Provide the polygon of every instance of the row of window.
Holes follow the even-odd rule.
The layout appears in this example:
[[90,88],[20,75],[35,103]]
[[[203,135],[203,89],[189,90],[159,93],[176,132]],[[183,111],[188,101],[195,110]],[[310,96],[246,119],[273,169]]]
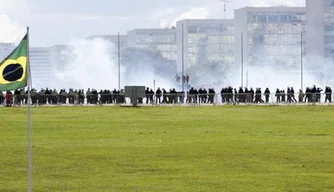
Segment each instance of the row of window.
[[233,24],[223,24],[219,26],[215,25],[205,26],[189,26],[187,30],[189,34],[190,33],[193,34],[193,33],[197,34],[195,33],[214,34],[218,34],[227,32],[228,33],[233,33],[235,30],[235,28]]
[[276,47],[274,47],[276,46],[266,46],[261,49],[254,48],[252,47],[248,47],[248,52],[250,53],[259,52],[257,53],[262,53],[270,55],[278,55],[282,54],[291,55],[295,55],[297,56],[301,54],[301,47],[295,46]]
[[325,35],[325,43],[326,45],[330,44],[334,44],[334,35]]
[[334,7],[334,0],[325,0],[324,3],[324,8]]
[[284,23],[299,22],[304,21],[306,20],[306,16],[305,13],[250,13],[252,12],[248,13],[248,23]]
[[148,43],[175,43],[176,41],[176,34],[137,34],[136,37],[136,41],[137,43],[141,43],[145,42]]
[[200,35],[202,36],[194,35],[189,35],[187,40],[188,44],[194,44],[199,43],[212,44],[210,43],[215,44],[213,43],[223,44],[228,43],[226,44],[232,43],[230,44],[234,43],[235,36],[229,36],[221,35],[217,36],[212,36]]
[[204,48],[205,52],[233,52],[235,48],[235,46],[233,45],[222,45],[216,44],[200,46],[202,45],[197,45],[193,44],[195,45],[189,45],[188,48],[188,52],[195,53],[203,51]]
[[329,32],[334,31],[334,25],[332,24],[326,24],[324,28],[324,31]]
[[268,24],[264,25],[260,24],[248,24],[247,27],[248,32],[251,33],[273,33],[277,34],[286,33],[300,33],[304,31],[305,31],[305,26],[300,24]]
[[158,50],[163,51],[176,52],[177,50],[177,46],[172,44],[159,44],[155,45],[145,44],[141,44],[143,45],[138,45],[136,46],[137,48],[146,49],[154,51]]
[[326,48],[325,51],[325,56],[328,57],[334,57],[334,48]]
[[302,41],[305,43],[305,38],[304,36],[302,40],[301,38],[302,38],[300,34],[283,34],[281,35],[253,35],[253,37],[252,38],[248,38],[248,44],[262,44],[285,45],[300,45]]
[[329,10],[325,12],[324,15],[324,21],[327,22],[334,22],[334,10]]

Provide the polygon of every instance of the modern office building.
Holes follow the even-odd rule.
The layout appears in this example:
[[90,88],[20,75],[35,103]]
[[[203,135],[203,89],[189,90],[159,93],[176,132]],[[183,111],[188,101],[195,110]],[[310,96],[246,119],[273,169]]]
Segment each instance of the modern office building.
[[323,57],[328,60],[334,60],[334,0],[306,0],[307,27],[307,38],[308,48],[307,52],[308,56],[312,57],[323,58]]
[[190,68],[198,66],[207,66],[214,63],[220,65],[233,65],[235,62],[235,39],[234,32],[235,34],[234,20],[228,19],[229,20],[215,19],[188,19],[186,20],[182,20],[177,23],[177,71],[181,73],[183,65],[185,71]]
[[51,48],[47,47],[31,47],[30,50],[30,62],[32,77],[32,83],[33,87],[38,89],[47,87],[50,88],[52,80],[52,74],[53,70],[51,52]]
[[0,62],[8,56],[15,48],[15,44],[13,43],[0,43]]
[[177,59],[177,55],[176,34],[176,30],[177,29],[174,28],[170,29],[135,29],[128,32],[128,46],[138,48],[145,49],[160,53],[162,56],[168,59],[176,61]]
[[245,65],[266,65],[270,64],[282,67],[295,67],[300,66],[301,60],[305,54],[306,47],[305,32],[306,18],[305,7],[281,7],[247,7],[235,10],[235,26],[236,60],[236,64],[240,65],[242,58]]

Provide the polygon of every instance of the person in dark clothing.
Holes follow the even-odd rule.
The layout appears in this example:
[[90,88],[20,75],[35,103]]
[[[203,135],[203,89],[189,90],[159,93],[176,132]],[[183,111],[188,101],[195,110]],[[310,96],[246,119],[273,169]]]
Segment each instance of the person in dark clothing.
[[293,88],[293,87],[290,88],[291,96],[291,100],[296,103],[297,103],[297,101],[295,97],[295,92]]
[[239,98],[238,98],[240,103],[244,103],[245,101],[245,95],[242,87],[240,87],[238,93]]
[[270,92],[269,88],[266,88],[265,93],[264,91],[265,101],[267,103],[269,103]]
[[331,103],[332,101],[332,92],[331,88],[327,86],[325,89],[325,96],[326,94],[325,99],[325,104],[327,101]]
[[150,91],[148,87],[147,88],[145,92],[146,100],[146,104],[150,103],[149,102],[150,97],[149,94],[150,96]]
[[286,101],[286,95],[285,90],[281,90],[281,102],[285,103]]
[[305,91],[305,101],[303,102],[307,102],[310,103],[311,102],[312,94],[311,88],[307,87]]
[[209,96],[208,102],[211,104],[215,103],[214,102],[215,92],[214,88],[210,88],[212,89],[209,89],[209,93],[208,98]]
[[311,90],[311,102],[316,102],[317,98],[317,90],[315,84]]
[[264,102],[261,97],[262,97],[262,93],[261,88],[257,88],[255,94],[255,98],[254,103],[263,103]]
[[153,99],[154,95],[154,91],[151,89],[150,88],[149,95],[150,102],[151,104],[155,103],[153,102],[154,100]]
[[279,89],[277,89],[275,94],[276,98],[276,103],[280,103],[281,101],[281,93]]
[[167,91],[164,89],[162,89],[163,94],[163,98],[162,103],[166,104],[168,102],[167,99]]
[[[252,87],[249,92],[250,96],[250,101],[248,102],[253,103],[254,101],[254,95],[255,93]],[[262,91],[260,90],[259,90],[260,92]],[[262,100],[262,99],[261,98],[261,100]]]
[[304,101],[304,97],[305,95],[301,89],[299,91],[299,97],[298,95],[299,100],[298,101],[299,103],[303,103]]
[[225,88],[222,88],[221,91],[221,95],[222,103],[225,103],[226,99],[226,92]]
[[290,103],[292,102],[291,97],[291,91],[289,87],[287,89],[287,102]]
[[234,87],[234,101],[235,103],[239,102],[239,96],[237,91]]
[[161,92],[160,88],[157,89],[155,95],[156,93],[156,103],[159,104],[161,103],[161,99],[162,91]]
[[14,91],[14,105],[21,105],[21,91],[18,89]]
[[227,97],[227,101],[228,103],[232,103],[233,101],[233,89],[230,85],[229,87],[227,87],[226,91],[227,95],[226,93]]

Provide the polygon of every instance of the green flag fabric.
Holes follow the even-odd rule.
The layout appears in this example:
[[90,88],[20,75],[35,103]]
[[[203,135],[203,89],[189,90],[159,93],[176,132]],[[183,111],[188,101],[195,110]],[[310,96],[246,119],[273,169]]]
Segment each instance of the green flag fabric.
[[27,85],[27,72],[28,68],[27,64],[28,50],[28,35],[26,35],[21,41],[19,45],[15,48],[13,52],[3,60],[0,64],[0,91],[17,90],[15,89],[25,88]]

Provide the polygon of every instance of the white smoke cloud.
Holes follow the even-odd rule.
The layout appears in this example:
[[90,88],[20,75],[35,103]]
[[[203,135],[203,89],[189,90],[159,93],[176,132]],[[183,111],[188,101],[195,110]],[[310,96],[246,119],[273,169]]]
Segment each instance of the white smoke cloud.
[[21,26],[20,25],[16,20],[12,19],[11,14],[15,14],[17,16],[24,13],[24,9],[29,9],[24,0],[0,0],[0,27],[1,25],[0,32],[0,42],[13,42],[17,43],[18,42],[22,39],[23,35],[25,32],[25,27]]
[[[53,76],[54,81],[52,84],[52,88],[61,89],[65,88],[84,89],[91,88],[98,89],[118,89],[118,68],[117,49],[114,44],[102,39],[96,38],[94,39],[78,39],[71,41],[69,45],[73,48],[74,60],[67,64],[63,70],[55,70]],[[153,82],[155,79],[156,87],[171,88],[173,87],[171,81],[163,78],[154,74],[154,71],[151,65],[143,66],[135,71],[127,69],[121,64],[121,88],[128,85],[136,85],[153,87]],[[138,61],[139,64],[142,61]]]
[[116,59],[111,57],[110,51],[115,48],[112,45],[101,39],[87,40],[79,39],[71,41],[69,45],[74,48],[73,53],[74,57],[75,57],[73,61],[66,65],[64,71],[55,71],[55,80],[52,86],[59,89],[64,88],[74,88],[78,89],[95,88],[101,89],[112,88],[116,88],[117,86],[118,71]]

